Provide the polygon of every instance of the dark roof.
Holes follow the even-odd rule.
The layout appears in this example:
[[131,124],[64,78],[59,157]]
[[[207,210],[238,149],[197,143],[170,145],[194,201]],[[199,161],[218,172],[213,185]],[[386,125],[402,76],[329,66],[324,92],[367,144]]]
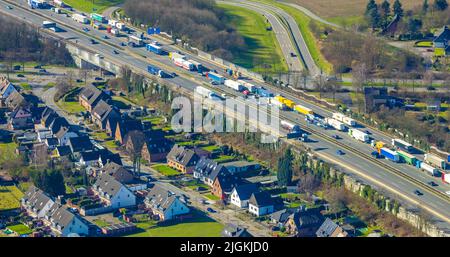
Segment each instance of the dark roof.
[[109,98],[107,94],[104,93],[104,92],[92,85],[86,85],[80,93],[80,97],[87,101],[92,107],[98,100],[103,99],[105,100]]
[[209,159],[205,157],[202,157],[198,162],[194,169],[194,172],[201,174],[201,176],[207,177],[214,181],[218,174],[228,172],[228,171],[223,165],[218,163],[213,160]]
[[246,229],[237,225],[228,223],[224,228],[221,234],[224,237],[253,237]]
[[326,218],[325,220],[319,228],[316,233],[317,237],[330,237],[333,233],[339,226],[329,218]]
[[81,157],[85,162],[90,161],[98,160],[99,158],[100,153],[96,151],[92,151],[88,152],[82,152],[80,153]]
[[238,195],[241,200],[248,200],[251,196],[253,193],[258,192],[258,188],[257,184],[252,183],[249,183],[245,184],[241,184],[237,186],[234,188],[237,192]]
[[25,202],[34,212],[38,212],[42,210],[42,209],[49,201],[53,201],[47,194],[33,185],[32,184],[22,198]]
[[300,210],[294,213],[293,219],[298,229],[299,228],[312,228],[317,227],[317,228],[321,225],[323,221],[323,217],[317,209],[307,209],[305,210]]
[[172,147],[171,151],[167,154],[167,159],[170,160],[174,161],[184,166],[192,166],[196,165],[199,159],[198,155],[192,150],[182,146],[177,145],[177,144]]
[[446,42],[450,40],[450,29],[446,26],[443,27],[443,28],[433,41],[434,42]]
[[161,138],[157,139],[147,139],[145,143],[146,150],[151,154],[162,153],[164,153],[169,152],[173,144],[172,143],[172,142],[165,138]]
[[57,227],[59,226],[61,230],[62,231],[74,221],[74,219],[78,219],[84,223],[86,224],[86,221],[77,214],[75,214],[71,212],[63,205],[58,204],[54,204],[47,212],[46,216],[48,216],[49,220]]
[[101,121],[108,119],[113,112],[118,112],[113,108],[114,107],[102,100],[100,100],[94,108],[93,107],[92,114],[93,116]]
[[136,130],[138,131],[142,131],[143,129],[143,125],[141,121],[140,120],[132,119],[128,117],[119,121],[118,120],[120,131],[122,135],[126,135],[128,132]]
[[86,151],[93,150],[94,146],[88,136],[79,136],[81,137],[77,137],[69,138],[69,142],[68,143],[70,147],[72,152],[74,153]]
[[60,127],[59,131],[53,135],[57,138],[60,139],[64,137],[66,133],[71,131],[70,127],[63,126],[61,127]]
[[119,165],[122,165],[122,161],[120,155],[121,154],[115,153],[117,154],[108,151],[106,152],[101,152],[100,156],[100,160],[102,163],[102,165],[105,165],[109,163],[115,163]]
[[126,183],[130,182],[133,178],[133,176],[131,172],[126,169],[122,166],[118,164],[113,162],[109,162],[104,166],[103,171],[105,173],[112,176],[117,180],[122,183]]
[[62,156],[66,156],[71,154],[71,148],[69,146],[65,145],[66,146],[58,146],[57,149],[59,155]]
[[274,202],[269,193],[268,193],[264,191],[262,192],[257,192],[252,194],[249,200],[249,203],[255,206],[260,207],[269,206],[274,205]]
[[50,126],[57,117],[58,119],[59,115],[55,112],[48,112],[47,114],[42,117],[41,121],[42,121],[44,126],[48,128],[50,127]]
[[22,94],[16,91],[12,92],[5,101],[6,105],[9,107],[13,109],[18,108],[16,107],[27,105],[27,101],[25,99],[22,95]]
[[57,138],[47,138],[46,141],[47,141],[47,145],[50,146],[56,146],[60,143],[59,142]]
[[288,219],[295,211],[294,209],[284,209],[273,213],[270,215],[272,220],[277,223],[281,223],[284,224]]
[[244,182],[239,177],[232,175],[228,173],[222,173],[224,174],[220,174],[214,179],[219,183],[221,188],[223,192],[230,192],[236,187],[243,184]]

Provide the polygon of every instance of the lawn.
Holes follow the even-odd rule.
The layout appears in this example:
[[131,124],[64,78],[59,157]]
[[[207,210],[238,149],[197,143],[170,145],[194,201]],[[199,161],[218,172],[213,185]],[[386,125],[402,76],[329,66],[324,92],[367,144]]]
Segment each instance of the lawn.
[[31,234],[32,232],[32,230],[30,228],[23,224],[16,224],[18,225],[8,226],[7,228],[19,234],[20,235],[24,235]]
[[94,222],[93,223],[99,227],[101,228],[110,226],[110,224],[102,219],[96,219],[92,221]]
[[15,209],[20,207],[20,200],[23,196],[23,193],[15,186],[0,186],[0,211]]
[[143,121],[147,121],[151,122],[152,125],[160,125],[164,123],[165,122],[165,118],[161,116],[154,116],[150,117],[146,117],[141,120]]
[[78,103],[80,102],[64,101],[62,99],[57,102],[57,104],[58,106],[67,112],[71,114],[74,114],[79,113],[85,111],[85,109]]
[[220,198],[210,193],[206,194],[204,196],[209,199],[215,201],[219,201],[220,199]]
[[163,175],[166,176],[170,177],[171,176],[176,176],[181,174],[181,173],[174,169],[164,164],[157,164],[159,165],[150,166],[154,169]]
[[221,155],[219,156],[213,160],[219,163],[222,163],[232,161],[236,158],[235,157],[227,155]]
[[7,161],[16,160],[18,157],[15,152],[17,145],[16,143],[0,143],[0,165],[4,164]]
[[94,132],[91,134],[93,138],[99,141],[105,141],[110,138],[105,132]]
[[97,13],[101,13],[106,9],[111,6],[114,6],[119,4],[123,2],[123,0],[94,0],[96,1],[90,0],[64,0],[64,3],[80,11],[89,13],[94,12],[93,10],[95,7]]
[[311,18],[306,15],[302,12],[293,7],[277,2],[270,0],[258,0],[258,1],[275,6],[283,10],[295,19],[301,32],[305,42],[308,48],[313,59],[318,67],[326,73],[331,73],[333,69],[332,64],[327,61],[323,56],[320,51],[317,41],[312,32],[310,31],[309,24],[311,22]]
[[[275,34],[273,31],[269,31],[265,28],[271,26],[262,15],[248,9],[226,4],[218,4],[219,7],[224,10],[228,20],[228,23],[232,24],[243,37],[247,47],[244,51],[234,54],[233,62],[241,66],[252,70],[256,72],[286,72],[288,68]],[[272,65],[268,69],[262,66],[262,64],[267,64]]]
[[30,84],[28,83],[21,83],[20,86],[23,90],[32,90],[32,88]]
[[202,147],[200,147],[204,150],[210,152],[212,152],[220,150],[220,147],[216,145],[211,145]]
[[192,213],[195,214],[193,218],[188,219],[168,225],[156,225],[154,221],[136,223],[138,228],[139,228],[143,231],[135,234],[129,235],[131,237],[220,237],[222,231],[224,226],[221,224],[200,213]]

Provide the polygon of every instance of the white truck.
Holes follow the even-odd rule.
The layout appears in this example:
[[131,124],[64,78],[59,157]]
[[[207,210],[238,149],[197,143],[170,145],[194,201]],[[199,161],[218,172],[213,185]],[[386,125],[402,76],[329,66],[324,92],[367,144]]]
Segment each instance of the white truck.
[[186,58],[186,56],[182,54],[175,52],[171,52],[169,55],[169,56],[171,59],[173,61],[178,58],[181,59],[185,60]]
[[121,22],[117,22],[115,25],[119,30],[124,31],[126,29],[126,25],[125,24]]
[[330,126],[334,128],[339,131],[344,131],[345,129],[345,125],[341,122],[332,118],[325,118],[325,122]]
[[296,124],[294,124],[285,120],[281,120],[280,124],[282,128],[283,128],[289,131],[290,132],[300,131],[300,126]]
[[425,163],[426,162],[423,162],[420,164],[420,168],[425,171],[429,173],[433,176],[437,176],[439,174],[439,170],[436,168],[430,165]]
[[272,106],[276,106],[277,107],[281,110],[286,110],[287,108],[287,106],[283,103],[280,102],[274,98],[270,98],[270,103]]
[[196,93],[200,94],[201,95],[206,98],[210,98],[215,94],[210,90],[201,86],[197,86],[196,89]]
[[349,129],[348,132],[349,135],[357,140],[364,142],[368,142],[369,140],[369,135],[359,130],[355,129]]
[[428,153],[424,155],[424,159],[427,163],[435,166],[441,169],[445,169],[444,170],[447,168],[446,161],[438,156],[437,156],[433,154]]
[[349,117],[348,117],[341,113],[333,113],[332,118],[342,122],[347,125],[351,126],[355,126],[357,124],[355,120]]
[[236,81],[228,79],[226,79],[224,83],[224,85],[235,90],[241,92],[239,91],[243,91],[244,88],[242,84]]
[[79,14],[74,14],[73,13],[72,18],[79,23],[83,24],[87,24],[89,21],[89,20],[86,16]]
[[108,20],[108,25],[110,25],[112,27],[116,27],[116,25],[118,22],[118,21],[111,19],[112,20]]

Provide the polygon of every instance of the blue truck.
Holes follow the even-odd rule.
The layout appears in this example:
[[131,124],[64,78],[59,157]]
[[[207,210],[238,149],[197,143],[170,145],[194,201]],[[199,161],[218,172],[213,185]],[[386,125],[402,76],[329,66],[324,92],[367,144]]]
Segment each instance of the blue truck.
[[149,64],[147,69],[150,74],[159,76],[161,78],[168,78],[172,77],[171,75],[165,72],[161,69],[155,66],[150,65]]
[[212,72],[208,72],[207,76],[210,80],[219,84],[223,84],[225,82],[225,78],[222,76],[216,73]]
[[164,53],[164,51],[162,47],[156,44],[152,43],[148,44],[147,43],[146,47],[148,51],[155,53],[159,55],[163,55]]
[[274,94],[270,91],[266,89],[261,87],[262,88],[257,88],[256,93],[261,97],[274,97]]
[[385,157],[385,158],[390,160],[394,162],[398,162],[400,161],[400,157],[399,157],[398,153],[395,152],[387,148],[384,148],[384,147],[380,149],[380,154]]

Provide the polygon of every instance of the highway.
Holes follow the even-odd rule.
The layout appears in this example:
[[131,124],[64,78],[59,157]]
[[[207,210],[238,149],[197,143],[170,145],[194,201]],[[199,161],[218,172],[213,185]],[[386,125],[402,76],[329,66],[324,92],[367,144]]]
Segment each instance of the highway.
[[[448,221],[448,216],[450,212],[450,207],[447,201],[433,194],[427,192],[422,196],[417,196],[412,193],[417,187],[416,185],[407,180],[396,176],[382,168],[377,166],[369,160],[351,152],[341,156],[336,156],[335,151],[341,147],[330,141],[332,134],[341,133],[331,130],[324,130],[305,123],[302,116],[289,112],[285,112],[282,116],[291,120],[295,120],[304,127],[313,131],[311,138],[313,142],[305,144],[318,154],[330,159],[344,167],[348,173],[353,174],[370,184],[375,184],[384,189],[391,195],[397,195],[406,200],[413,205],[420,206],[428,210],[436,216]],[[158,56],[141,49],[137,48],[121,50],[119,55],[112,54],[112,50],[120,48],[104,44],[98,44],[92,45],[86,34],[76,31],[64,26],[60,25],[67,32],[57,33],[74,43],[76,39],[80,44],[93,49],[107,58],[116,62],[128,65],[140,70],[145,74],[147,62],[151,61],[156,62],[166,65],[169,70],[176,70],[179,76],[170,81],[192,91],[199,84],[208,82],[203,76],[197,74],[186,72],[173,66],[167,57]],[[34,15],[18,8],[7,11],[3,8],[0,11],[12,14],[18,18],[26,17],[26,20],[30,21],[39,26],[45,18]],[[425,183],[431,179],[416,169],[402,164],[404,165],[395,165],[396,169],[405,169],[404,172]],[[354,141],[341,132],[344,143],[354,148],[365,151],[369,154],[372,151],[368,145]],[[81,25],[75,23],[69,18],[59,15],[52,15],[51,17],[68,23],[71,27],[75,25]],[[323,138],[315,136],[313,132],[319,130],[323,133],[330,135],[330,140],[323,140]],[[107,40],[118,46],[121,38],[112,38]],[[105,33],[98,31],[91,31],[90,34],[100,37]],[[314,110],[318,113],[327,113],[327,111],[314,106]],[[450,187],[445,185],[440,185],[438,189],[443,190]],[[232,95],[236,93],[225,88],[225,92]],[[300,104],[309,105],[306,102],[298,101]],[[47,10],[36,10],[36,12],[47,12]],[[373,136],[384,136],[375,132]],[[142,54],[147,58],[140,57]],[[383,160],[385,162],[390,164],[390,162]],[[447,227],[449,223],[445,223]]]
[[[260,14],[266,17],[272,27],[272,29],[275,34],[280,47],[283,53],[285,59],[288,65],[289,71],[300,71],[304,69],[301,59],[298,57],[296,48],[292,43],[290,38],[290,34],[288,30],[284,26],[282,22],[272,13],[265,10],[266,9],[251,6],[244,3],[240,3],[227,1],[216,1],[223,4],[241,7],[255,11]],[[292,53],[296,54],[293,56],[290,54]]]

